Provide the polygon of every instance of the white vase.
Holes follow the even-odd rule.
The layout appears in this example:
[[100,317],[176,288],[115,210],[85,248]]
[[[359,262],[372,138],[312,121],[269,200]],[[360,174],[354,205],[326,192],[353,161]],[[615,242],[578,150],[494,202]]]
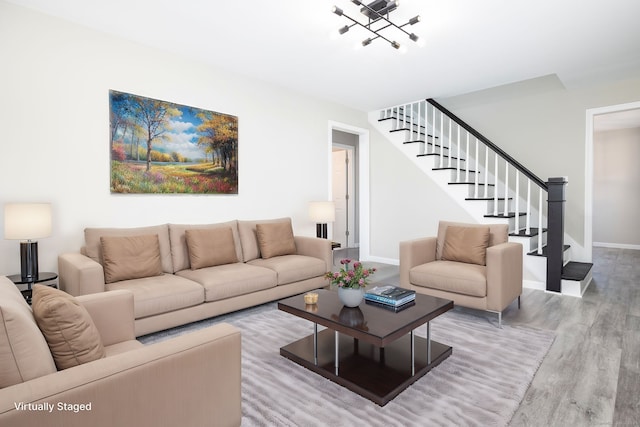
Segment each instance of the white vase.
[[339,287],[338,292],[340,301],[347,307],[357,307],[362,302],[364,295],[364,288],[347,288]]

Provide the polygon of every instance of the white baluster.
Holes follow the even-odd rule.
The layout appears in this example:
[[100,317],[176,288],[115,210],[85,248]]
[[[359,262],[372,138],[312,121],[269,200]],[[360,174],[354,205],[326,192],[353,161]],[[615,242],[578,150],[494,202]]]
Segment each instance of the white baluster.
[[[448,139],[448,156],[447,167],[451,167],[451,159],[453,155],[453,151],[452,126],[452,120],[449,116]],[[442,168],[445,165],[441,165]]]
[[519,208],[519,177],[520,173],[516,168],[515,175],[515,232],[518,233],[520,232],[519,224],[520,220],[519,213],[520,213]]
[[485,151],[485,174],[484,193],[484,197],[488,199],[488,192],[489,180],[488,176],[489,170],[489,150],[487,145],[483,144]]
[[478,138],[475,138],[475,172],[474,193],[474,198],[478,198],[479,197],[478,192],[480,174],[479,169],[479,143]]
[[414,103],[410,104],[409,121],[410,130],[409,135],[409,140],[413,140],[414,138],[414,127],[415,123],[414,116]]
[[543,197],[542,193],[543,191],[542,187],[539,187],[539,194],[538,215],[538,233],[539,237],[538,248],[538,254],[542,256],[542,207]]
[[417,137],[414,139],[421,140],[421,108],[422,102],[418,102],[417,107]]
[[494,159],[495,157],[494,166],[494,208],[493,215],[496,216],[498,215],[498,202],[499,198],[498,193],[499,193],[498,176],[498,157],[497,153],[494,153]]
[[506,160],[505,163],[505,188],[504,205],[503,212],[505,217],[507,217],[509,212],[508,209],[508,205],[509,183],[509,164]]
[[440,115],[440,163],[441,167],[444,161],[444,126],[443,122],[444,118],[444,114],[441,110]]
[[470,156],[469,155],[469,141],[470,135],[468,131],[466,134],[466,150],[465,155],[466,163],[465,161],[466,171],[466,176],[465,181],[467,182],[471,182],[470,179],[470,169],[471,167],[469,163]]
[[460,126],[458,123],[457,130],[457,152],[456,171],[457,169],[456,178],[456,182],[460,182],[460,165],[461,153],[460,146],[461,148],[460,135]]
[[[532,203],[531,196],[531,179],[527,178],[527,188],[526,211],[526,228],[525,233],[528,235],[532,234],[531,233],[531,207]],[[540,236],[539,239],[541,238]]]
[[435,106],[431,105],[432,111],[432,146],[431,153],[435,153],[436,147],[436,137],[435,139],[436,133],[436,110]]

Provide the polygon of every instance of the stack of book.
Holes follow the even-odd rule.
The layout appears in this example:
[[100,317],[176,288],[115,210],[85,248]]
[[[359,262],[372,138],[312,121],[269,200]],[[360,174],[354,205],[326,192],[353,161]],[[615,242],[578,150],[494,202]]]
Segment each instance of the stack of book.
[[415,304],[415,291],[390,285],[383,285],[374,287],[365,293],[365,303],[396,311],[399,311],[409,307]]

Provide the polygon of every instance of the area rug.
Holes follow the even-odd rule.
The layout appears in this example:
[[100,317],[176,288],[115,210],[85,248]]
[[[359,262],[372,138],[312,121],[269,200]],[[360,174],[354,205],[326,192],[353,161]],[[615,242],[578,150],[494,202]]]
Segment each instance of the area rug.
[[[456,309],[448,312],[430,322],[432,339],[453,346],[453,354],[441,364],[419,380],[386,405],[382,407],[306,369],[279,355],[279,348],[312,333],[312,323],[278,310],[275,302],[261,306],[176,328],[139,338],[146,345],[221,322],[228,322],[239,328],[242,334],[242,426],[504,426],[508,425],[554,339],[553,332],[524,327],[504,325],[502,329],[498,328],[494,320],[483,313],[476,315]],[[426,325],[416,330],[418,336],[426,336]]]

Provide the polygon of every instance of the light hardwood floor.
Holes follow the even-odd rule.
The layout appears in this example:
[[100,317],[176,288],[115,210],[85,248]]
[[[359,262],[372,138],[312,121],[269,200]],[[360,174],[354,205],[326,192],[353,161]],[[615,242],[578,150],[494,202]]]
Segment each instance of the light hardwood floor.
[[[593,280],[582,299],[527,289],[523,292],[521,309],[514,303],[502,314],[505,324],[522,325],[555,331],[556,338],[510,424],[515,427],[526,426],[640,426],[640,250],[594,248]],[[377,281],[399,284],[397,267],[374,264],[379,270]],[[357,259],[357,253],[348,255]]]

